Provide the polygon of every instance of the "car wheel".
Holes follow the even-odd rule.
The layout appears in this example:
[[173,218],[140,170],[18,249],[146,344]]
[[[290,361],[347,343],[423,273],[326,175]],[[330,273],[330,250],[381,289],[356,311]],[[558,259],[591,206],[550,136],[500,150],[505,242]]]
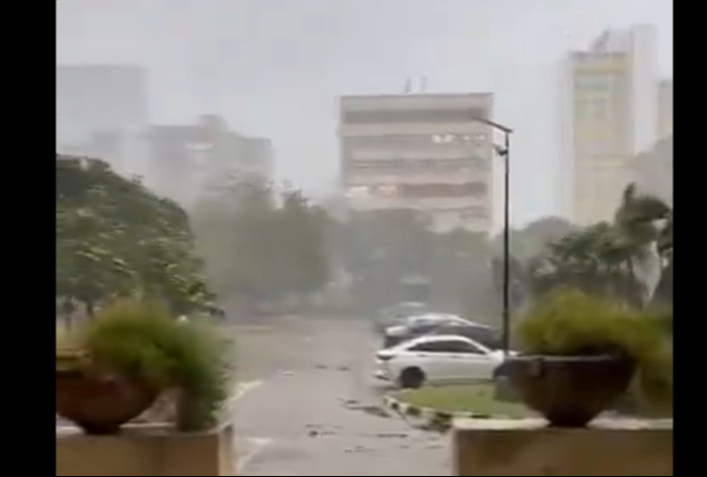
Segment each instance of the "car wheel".
[[399,380],[400,387],[404,389],[416,389],[420,388],[424,384],[425,378],[424,372],[418,368],[406,368],[401,374]]

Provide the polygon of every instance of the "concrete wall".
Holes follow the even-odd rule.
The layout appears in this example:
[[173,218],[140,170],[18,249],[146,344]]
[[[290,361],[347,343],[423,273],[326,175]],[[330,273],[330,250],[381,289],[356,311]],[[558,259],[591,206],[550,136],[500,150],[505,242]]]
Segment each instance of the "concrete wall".
[[234,475],[233,429],[229,425],[212,432],[191,434],[175,433],[163,426],[128,426],[120,435],[108,436],[88,436],[74,430],[57,432],[56,447],[56,476],[211,476]]
[[589,429],[558,429],[548,428],[543,420],[504,421],[494,420],[464,420],[455,423],[453,442],[454,475],[467,476],[673,476],[673,424],[658,426],[636,421],[598,421]]

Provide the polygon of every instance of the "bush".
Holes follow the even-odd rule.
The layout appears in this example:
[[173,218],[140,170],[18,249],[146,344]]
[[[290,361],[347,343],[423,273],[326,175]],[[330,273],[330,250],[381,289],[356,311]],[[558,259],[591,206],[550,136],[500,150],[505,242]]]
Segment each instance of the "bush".
[[215,335],[210,327],[200,323],[179,323],[159,303],[133,299],[124,299],[112,303],[98,313],[95,320],[82,332],[81,343],[91,365],[101,370],[123,374],[140,380],[161,391],[179,389],[178,426],[183,431],[203,430],[215,424],[217,412],[226,396],[228,349],[226,343]]
[[667,342],[664,330],[652,315],[629,307],[622,303],[614,302],[575,290],[562,290],[550,294],[534,305],[518,324],[517,332],[523,354],[565,356],[611,354],[629,359],[637,365],[637,383],[643,396],[649,401],[662,407],[672,406],[673,383],[672,378],[672,351]]

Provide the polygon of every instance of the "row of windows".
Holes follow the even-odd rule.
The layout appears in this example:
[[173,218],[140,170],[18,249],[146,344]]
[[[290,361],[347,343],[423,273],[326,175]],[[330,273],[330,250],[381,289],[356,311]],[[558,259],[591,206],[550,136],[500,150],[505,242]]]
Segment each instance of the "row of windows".
[[344,111],[342,115],[342,119],[344,123],[353,124],[374,124],[397,123],[453,123],[470,122],[480,118],[484,120],[487,116],[487,111],[482,108],[469,108],[467,109],[436,109],[414,110],[386,110],[354,111]]
[[475,157],[473,158],[438,160],[429,159],[427,160],[409,160],[401,159],[366,161],[355,161],[349,165],[349,170],[356,173],[371,174],[376,174],[393,173],[397,174],[433,172],[462,172],[483,171],[488,169],[488,162],[481,158]]
[[353,198],[378,197],[415,199],[438,198],[482,197],[486,195],[488,188],[486,184],[482,182],[471,182],[462,184],[412,184],[390,185],[368,186],[358,186],[350,187],[346,196]]
[[574,87],[576,92],[593,92],[605,94],[612,93],[620,97],[626,95],[628,80],[625,75],[617,74],[608,74],[604,73],[590,74],[584,74],[576,75],[574,79]]
[[470,343],[454,340],[448,341],[441,341],[421,343],[410,348],[409,351],[432,353],[453,353],[476,354],[483,355],[481,354],[486,354],[482,349]]
[[472,143],[477,143],[486,141],[487,135],[482,133],[468,134],[444,134],[422,135],[397,135],[375,136],[364,136],[346,137],[341,140],[344,147],[355,148],[367,147],[386,148],[397,148],[454,145],[464,145]]
[[426,198],[443,197],[447,198],[462,197],[477,197],[484,196],[487,191],[487,185],[482,182],[469,182],[471,183],[459,184],[406,184],[400,186],[401,196],[407,198]]

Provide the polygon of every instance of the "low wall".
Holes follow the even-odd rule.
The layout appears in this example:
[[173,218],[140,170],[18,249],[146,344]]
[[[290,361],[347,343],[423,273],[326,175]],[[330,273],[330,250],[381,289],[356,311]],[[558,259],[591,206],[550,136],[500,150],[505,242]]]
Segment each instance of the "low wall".
[[458,420],[454,422],[453,443],[454,475],[465,476],[673,476],[673,431],[672,422],[655,422],[620,420],[597,421],[587,429],[570,429],[548,428],[544,420]]
[[204,433],[175,433],[169,427],[162,425],[136,425],[125,427],[121,434],[109,436],[88,436],[73,428],[57,428],[56,449],[56,476],[217,476],[234,475],[233,431],[230,424],[213,431]]

